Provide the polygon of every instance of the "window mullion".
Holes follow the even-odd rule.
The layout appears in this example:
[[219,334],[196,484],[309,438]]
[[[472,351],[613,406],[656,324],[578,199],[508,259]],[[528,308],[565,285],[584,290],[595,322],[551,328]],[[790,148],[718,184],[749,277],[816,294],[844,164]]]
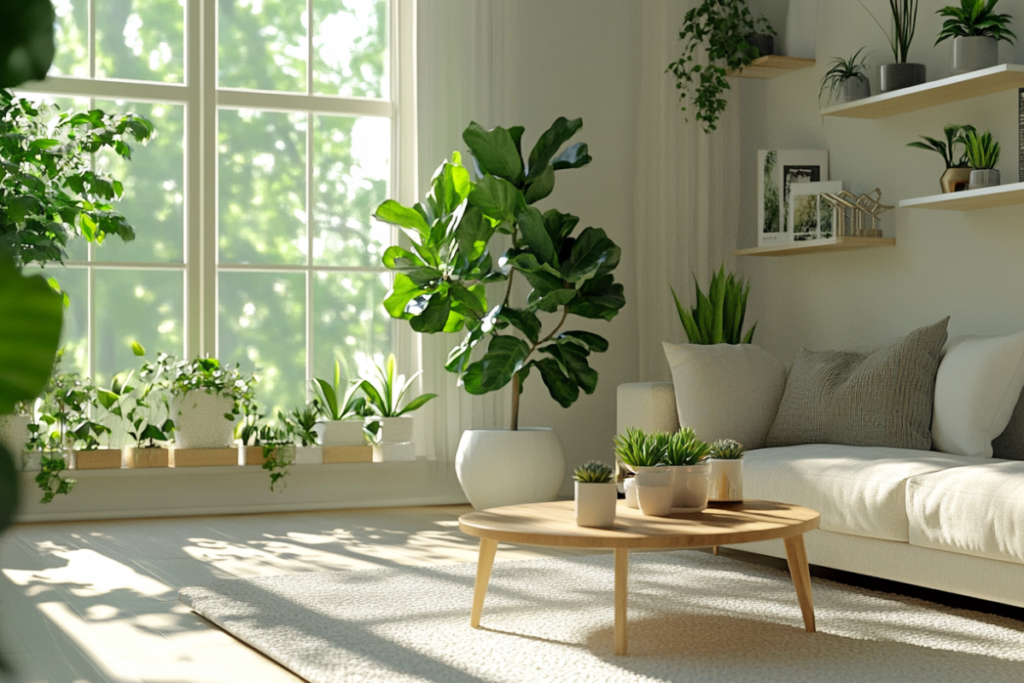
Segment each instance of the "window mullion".
[[198,153],[200,157],[201,181],[197,191],[201,207],[198,253],[198,278],[201,295],[198,315],[200,328],[200,340],[199,353],[218,354],[217,321],[218,302],[217,251],[218,239],[217,182],[217,3],[193,0],[202,10],[201,18],[199,92],[198,108],[201,133],[201,142]]

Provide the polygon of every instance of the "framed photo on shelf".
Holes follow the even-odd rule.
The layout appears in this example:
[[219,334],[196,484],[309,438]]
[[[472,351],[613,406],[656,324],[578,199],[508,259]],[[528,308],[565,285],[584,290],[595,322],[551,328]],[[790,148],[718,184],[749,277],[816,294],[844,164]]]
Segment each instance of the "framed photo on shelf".
[[778,245],[793,242],[793,235],[789,218],[792,187],[798,184],[828,180],[828,150],[759,150],[757,158],[758,178],[758,207],[757,211],[758,233],[758,246]]
[[791,186],[788,219],[788,227],[794,242],[801,242],[832,239],[835,235],[835,208],[821,197],[821,193],[838,193],[842,191],[842,181],[796,183]]

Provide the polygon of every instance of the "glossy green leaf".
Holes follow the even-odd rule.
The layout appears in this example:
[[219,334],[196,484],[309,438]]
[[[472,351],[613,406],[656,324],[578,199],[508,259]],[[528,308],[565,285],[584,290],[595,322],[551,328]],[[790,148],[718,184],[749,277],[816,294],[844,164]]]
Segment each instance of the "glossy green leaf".
[[690,312],[683,307],[674,289],[669,285],[673,296],[678,315],[686,333],[689,343],[694,344],[703,344],[708,342],[703,341],[701,335],[699,328]]
[[533,204],[549,196],[552,192],[555,186],[555,168],[549,165],[545,169],[541,174],[528,183],[525,195],[525,201],[529,204]]
[[469,195],[469,199],[472,205],[480,209],[484,215],[504,223],[512,223],[516,221],[516,216],[526,208],[526,202],[521,191],[508,181],[502,178],[491,175],[487,175],[480,180]]
[[468,289],[460,284],[452,282],[449,287],[449,293],[452,299],[462,304],[473,316],[478,318],[482,317],[485,311],[486,301],[484,297],[484,290],[482,286],[474,287],[473,290]]
[[391,199],[383,202],[373,214],[376,218],[386,223],[414,230],[424,236],[429,234],[430,228],[421,214],[411,208],[406,207]]
[[575,133],[582,128],[583,123],[581,117],[570,121],[564,117],[559,117],[544,134],[539,138],[529,156],[529,177],[536,178],[542,173],[565,142],[572,138]]
[[573,301],[578,295],[577,290],[570,288],[563,288],[554,290],[539,297],[534,296],[536,292],[532,293],[528,300],[532,309],[539,310],[546,312],[554,312],[563,306]]
[[466,210],[460,222],[457,232],[457,237],[460,253],[469,262],[475,261],[485,253],[489,242],[495,231],[494,227],[484,216],[480,209],[473,205],[469,205]]
[[572,214],[562,213],[555,209],[550,209],[543,214],[546,228],[553,242],[557,249],[561,249],[562,244],[575,228],[580,219]]
[[510,264],[519,270],[541,297],[551,291],[563,288],[564,284],[560,273],[552,267],[546,264],[541,264],[533,254],[525,253],[516,255],[509,259]]
[[579,386],[563,372],[558,362],[551,358],[544,358],[535,363],[550,394],[562,407],[566,408],[572,405],[579,397]]
[[586,143],[577,143],[565,149],[552,160],[551,164],[554,170],[560,170],[574,168],[579,168],[590,163],[592,159],[588,153],[588,147]]
[[536,208],[529,207],[518,216],[519,227],[525,244],[541,264],[549,264],[558,267],[558,258],[551,238],[547,231],[542,214]]
[[385,308],[391,317],[396,318],[410,319],[412,315],[405,310],[412,300],[424,293],[424,288],[419,286],[403,273],[399,273],[395,275],[393,286],[383,303]]
[[408,269],[425,266],[426,264],[419,256],[399,246],[392,246],[387,248],[382,258],[383,265],[388,268],[398,270]]
[[596,388],[598,380],[598,373],[591,368],[587,360],[588,351],[573,343],[556,343],[545,346],[541,350],[550,355],[558,362],[566,375],[588,394],[592,394]]
[[133,340],[130,345],[134,356],[139,357],[145,356],[146,352],[144,347],[138,342]]
[[513,376],[521,367],[529,354],[530,349],[526,342],[516,337],[495,334],[490,341],[487,351],[481,359],[468,367],[464,379],[465,386],[470,393],[484,393],[502,388],[510,382]]
[[607,237],[602,229],[586,228],[575,242],[572,248],[570,258],[562,267],[563,276],[568,282],[576,283],[598,275],[600,268],[610,261],[617,265],[620,254],[618,247]]
[[576,299],[569,303],[569,313],[588,318],[613,319],[625,304],[624,288],[621,284],[615,283],[611,274],[589,280],[580,289]]
[[533,312],[526,310],[522,310],[506,307],[501,309],[499,317],[507,321],[514,327],[522,332],[529,340],[535,344],[538,342],[541,330],[541,323],[539,319]]
[[560,334],[559,337],[571,338],[578,340],[584,344],[590,352],[597,353],[602,353],[607,351],[609,347],[608,341],[599,335],[585,331],[568,331]]
[[485,172],[508,180],[519,187],[523,180],[523,165],[521,156],[511,135],[508,130],[498,127],[488,131],[474,121],[463,133],[463,139],[477,162]]
[[439,294],[431,297],[423,311],[418,315],[413,316],[410,320],[410,325],[414,331],[424,333],[433,333],[443,331],[447,323],[451,309],[451,298]]

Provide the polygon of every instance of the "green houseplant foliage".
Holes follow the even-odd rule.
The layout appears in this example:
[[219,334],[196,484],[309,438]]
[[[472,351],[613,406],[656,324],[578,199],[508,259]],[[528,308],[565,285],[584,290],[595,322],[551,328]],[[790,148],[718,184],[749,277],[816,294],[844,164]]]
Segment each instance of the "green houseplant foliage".
[[[467,331],[463,341],[449,355],[445,369],[459,375],[459,381],[471,394],[484,394],[512,384],[511,429],[518,429],[519,398],[524,380],[536,368],[552,397],[565,408],[575,403],[581,390],[589,394],[596,390],[598,374],[588,363],[589,354],[607,351],[608,341],[588,331],[561,331],[570,314],[586,318],[612,320],[625,303],[623,286],[615,282],[612,272],[619,263],[620,250],[601,229],[589,227],[573,235],[580,218],[551,208],[543,214],[532,205],[552,194],[557,171],[582,167],[591,161],[585,142],[562,148],[582,126],[582,120],[559,118],[542,134],[525,160],[521,151],[523,127],[485,129],[474,121],[462,136],[472,153],[481,178],[474,184],[458,153],[438,168],[425,201],[409,209],[390,199],[377,208],[376,218],[401,227],[411,239],[413,252],[394,245],[384,253],[383,264],[396,272],[393,287],[383,304],[391,316],[408,320],[414,331],[427,333]],[[530,286],[524,302],[513,303],[513,282],[519,277]],[[504,282],[504,294],[489,304],[486,284]],[[548,333],[543,332],[540,313],[555,313],[558,321]],[[474,362],[472,352],[483,339],[488,339],[486,352]],[[510,246],[497,253],[499,241]]]
[[[686,13],[679,39],[684,41],[684,49],[679,59],[669,64],[666,70],[676,77],[676,88],[680,91],[681,109],[687,111],[686,103],[688,97],[696,111],[695,117],[701,124],[705,132],[716,130],[716,124],[727,103],[721,94],[730,88],[726,75],[747,65],[760,56],[759,50],[746,41],[751,34],[764,33],[775,35],[775,31],[764,17],[753,19],[745,0],[705,0],[701,4]],[[701,46],[706,49],[706,64],[698,59],[697,51]]]
[[360,389],[360,382],[354,382],[343,392],[340,363],[336,360],[334,364],[333,382],[320,378],[314,378],[311,385],[319,412],[324,418],[335,421],[349,419],[366,417],[369,413],[365,398],[356,396]]
[[907,63],[909,49],[915,33],[919,0],[889,0],[892,22],[892,28],[889,32],[864,5],[862,0],[858,0],[886,36],[894,56],[894,63]]
[[691,344],[713,344],[726,343],[730,344],[751,343],[756,327],[756,323],[747,331],[746,335],[742,335],[746,304],[750,289],[749,284],[731,274],[725,275],[724,264],[712,278],[707,296],[702,292],[695,278],[694,282],[697,295],[697,305],[690,312],[684,308],[674,290],[672,292],[679,317]]
[[632,471],[636,471],[638,467],[653,467],[663,464],[665,446],[661,436],[668,437],[667,433],[658,433],[648,434],[637,428],[627,427],[625,434],[618,434],[614,438],[615,453],[619,460]]
[[971,168],[978,169],[993,169],[997,165],[1000,155],[1000,145],[993,138],[989,131],[979,135],[975,129],[968,130],[964,137],[967,157]]
[[693,466],[703,464],[711,452],[711,446],[697,437],[692,428],[687,427],[669,436],[664,455],[664,464],[670,466]]
[[610,483],[613,479],[614,471],[611,465],[598,461],[588,461],[575,468],[573,477],[575,481],[582,483]]
[[17,0],[0,3],[0,88],[10,88],[30,80],[41,80],[45,77],[54,57],[55,49],[53,28],[56,18],[51,0]]
[[961,0],[960,7],[948,6],[936,11],[940,16],[947,17],[935,42],[936,45],[945,40],[958,37],[990,37],[998,41],[1005,41],[1012,44],[1016,36],[1008,27],[1012,15],[994,13],[994,8],[999,0]]
[[721,439],[712,444],[709,456],[711,458],[721,460],[731,460],[742,459],[745,451],[743,445],[736,441],[731,439]]
[[864,62],[868,55],[860,56],[864,49],[863,46],[847,59],[839,57],[833,59],[832,65],[822,78],[819,91],[819,101],[827,89],[829,94],[828,101],[833,100],[842,87],[848,80],[855,79],[867,84],[868,79]]
[[[948,124],[944,127],[945,141],[939,140],[926,136],[919,136],[927,142],[908,142],[906,146],[929,151],[933,151],[939,154],[943,159],[947,168],[965,168],[969,166],[966,144],[967,137],[971,132],[976,132],[973,126],[967,125]],[[955,149],[956,144],[964,145],[964,150],[958,158]]]

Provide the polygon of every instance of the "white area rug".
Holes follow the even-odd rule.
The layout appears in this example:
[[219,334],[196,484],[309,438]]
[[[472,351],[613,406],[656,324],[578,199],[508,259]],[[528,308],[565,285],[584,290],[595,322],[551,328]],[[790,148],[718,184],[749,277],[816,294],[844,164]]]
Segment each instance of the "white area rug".
[[823,683],[835,681],[996,683],[1024,681],[1024,623],[814,579],[813,585],[818,634],[805,633],[792,583],[785,572],[692,551],[632,554],[629,580],[629,657],[613,655],[613,556],[501,562],[499,549],[479,631],[468,626],[476,564],[304,574],[234,580],[181,590],[179,599],[195,611],[313,683],[369,681],[431,681],[440,683],[566,681],[691,681],[703,683]]

